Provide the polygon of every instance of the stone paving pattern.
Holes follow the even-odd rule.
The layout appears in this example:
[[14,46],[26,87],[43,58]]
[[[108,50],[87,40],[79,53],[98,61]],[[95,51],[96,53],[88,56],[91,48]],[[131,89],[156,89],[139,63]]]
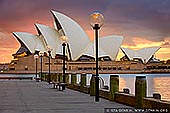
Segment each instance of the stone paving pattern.
[[52,89],[52,86],[45,82],[36,82],[33,80],[0,80],[0,113],[104,113],[104,108],[132,108],[128,106],[127,106],[117,103],[109,101],[104,99],[100,99],[100,102],[96,102],[94,101],[94,97],[87,94],[82,93],[68,89],[64,91],[59,91],[56,89]]

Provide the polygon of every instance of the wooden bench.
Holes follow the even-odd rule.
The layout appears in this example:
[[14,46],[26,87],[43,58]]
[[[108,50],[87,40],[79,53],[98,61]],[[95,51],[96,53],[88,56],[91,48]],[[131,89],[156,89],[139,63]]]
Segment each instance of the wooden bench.
[[55,89],[58,89],[60,91],[66,90],[65,89],[66,84],[65,83],[53,82],[52,82],[54,90]]

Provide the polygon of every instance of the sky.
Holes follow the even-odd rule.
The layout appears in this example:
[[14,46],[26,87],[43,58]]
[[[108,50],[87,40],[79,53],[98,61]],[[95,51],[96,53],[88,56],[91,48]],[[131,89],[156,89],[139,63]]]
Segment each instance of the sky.
[[[81,27],[85,30],[91,39],[93,38],[93,31],[90,26],[88,22],[89,15],[94,11],[98,11],[102,13],[104,17],[104,24],[100,30],[100,36],[113,35],[111,34],[125,36],[122,47],[130,48],[134,50],[140,49],[146,47],[161,46],[161,48],[156,54],[156,58],[163,60],[170,59],[170,0],[0,0],[0,63],[10,62],[12,58],[12,54],[16,52],[20,46],[18,42],[12,34],[12,32],[27,32],[37,34],[37,32],[34,26],[35,23],[38,23],[53,27],[53,17],[50,10],[53,10],[61,12],[72,18],[79,23]],[[121,51],[118,57],[122,57]]]

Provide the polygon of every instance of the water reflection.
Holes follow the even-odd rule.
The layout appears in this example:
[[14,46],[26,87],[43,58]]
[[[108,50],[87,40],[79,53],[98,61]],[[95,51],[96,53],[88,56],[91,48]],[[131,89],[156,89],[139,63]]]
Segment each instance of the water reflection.
[[[146,74],[147,82],[147,97],[152,97],[153,93],[160,93],[162,97],[161,99],[163,100],[167,100],[170,101],[170,74],[159,74],[161,75],[155,74]],[[120,74],[119,86],[119,90],[122,91],[123,91],[124,88],[126,88],[130,89],[130,93],[133,94],[135,94],[135,83],[136,75],[132,75],[128,74],[122,74],[121,76]],[[110,85],[110,81],[109,81],[110,79],[108,74],[101,74],[100,76],[104,79],[105,83],[105,85]],[[90,73],[87,77],[87,85],[90,85],[90,80],[91,76]],[[141,74],[139,75],[136,76],[144,76]]]
[[126,76],[124,75],[122,76],[121,74],[120,79],[119,83],[120,81],[119,86],[119,90],[122,91],[123,91],[124,88],[126,88],[130,89],[130,93],[133,94],[135,94],[135,75],[130,75]]
[[[160,76],[154,75],[146,75],[147,79],[147,95],[148,97],[152,97],[153,93],[160,93],[162,97],[161,99],[164,100],[166,100],[170,101],[170,75],[165,75],[167,76],[163,75],[162,76],[158,75]],[[119,90],[121,91],[125,88],[129,88],[131,92],[129,93],[135,94],[135,75],[133,76],[124,75],[120,76],[120,82],[119,84],[120,86]]]
[[161,94],[163,100],[169,100],[170,102],[170,77],[154,77],[153,81],[154,87],[153,86],[154,92],[157,92]]

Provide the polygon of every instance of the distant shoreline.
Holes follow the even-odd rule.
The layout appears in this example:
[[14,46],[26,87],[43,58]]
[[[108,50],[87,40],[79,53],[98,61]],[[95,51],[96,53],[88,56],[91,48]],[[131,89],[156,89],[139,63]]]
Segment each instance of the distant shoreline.
[[[170,74],[170,70],[165,70],[167,69],[163,70],[165,69],[162,69],[158,70],[116,70],[108,71],[110,70],[104,71],[100,70],[99,73],[102,74]],[[35,71],[30,71],[26,70],[28,71],[6,71],[0,72],[0,74],[36,74]],[[73,74],[71,73],[76,74],[74,73],[80,74],[84,73],[89,74],[95,74],[95,72],[93,71],[89,71],[85,70],[87,71],[81,70],[83,71],[66,71],[67,74]],[[51,73],[62,73],[62,71],[51,71]],[[48,73],[48,71],[44,71],[43,73]],[[39,72],[38,73],[39,75]]]

